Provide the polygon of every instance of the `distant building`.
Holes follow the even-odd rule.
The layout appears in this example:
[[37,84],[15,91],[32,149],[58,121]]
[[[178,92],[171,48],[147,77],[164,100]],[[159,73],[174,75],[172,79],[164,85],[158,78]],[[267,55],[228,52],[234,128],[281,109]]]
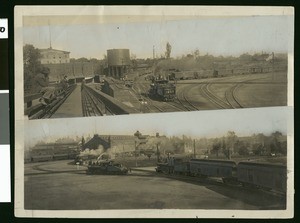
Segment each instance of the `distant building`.
[[90,149],[95,150],[99,148],[100,145],[104,150],[110,149],[113,149],[115,153],[116,152],[123,152],[134,151],[135,149],[135,140],[136,140],[135,136],[125,135],[101,135],[95,134],[94,137],[87,142],[83,145],[83,149]]
[[53,49],[51,46],[50,48],[44,49],[40,49],[41,57],[40,62],[41,60],[41,64],[61,64],[70,63],[70,52],[61,50]]

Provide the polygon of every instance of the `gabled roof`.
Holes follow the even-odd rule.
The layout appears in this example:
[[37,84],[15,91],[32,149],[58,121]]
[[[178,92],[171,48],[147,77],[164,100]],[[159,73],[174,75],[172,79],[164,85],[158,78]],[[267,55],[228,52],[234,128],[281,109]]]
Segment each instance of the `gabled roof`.
[[94,135],[94,137],[84,144],[83,147],[85,149],[91,149],[95,150],[98,149],[99,145],[102,145],[103,146],[105,150],[109,148],[110,147],[110,143],[98,135]]

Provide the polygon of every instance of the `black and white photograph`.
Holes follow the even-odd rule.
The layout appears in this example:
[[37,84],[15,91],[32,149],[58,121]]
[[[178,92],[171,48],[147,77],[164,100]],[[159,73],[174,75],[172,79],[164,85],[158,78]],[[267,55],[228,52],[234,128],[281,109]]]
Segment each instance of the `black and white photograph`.
[[[153,120],[151,124],[145,122],[144,115],[106,119],[92,118],[67,120],[63,123],[58,119],[48,122],[47,128],[38,122],[26,121],[25,126],[26,130],[24,142],[24,209],[36,216],[40,210],[90,210],[95,211],[118,210],[119,214],[127,210],[135,210],[140,214],[146,209],[159,216],[158,211],[176,209],[184,210],[206,210],[208,215],[216,215],[215,210],[231,210],[230,215],[237,215],[239,210],[264,211],[271,217],[270,210],[287,211],[287,179],[291,177],[287,160],[288,148],[288,130],[290,120],[284,118],[291,113],[285,109],[269,114],[269,109],[250,109],[242,115],[238,112],[229,111],[225,113],[219,111],[215,114],[218,118],[211,122],[211,112],[204,112],[200,118],[194,111],[188,116],[172,114],[159,117],[146,115],[148,119]],[[179,122],[173,122],[174,117],[181,119],[180,128],[176,128]],[[244,119],[244,114],[248,115],[249,119]],[[139,121],[135,125],[133,119]],[[238,123],[232,124],[235,119]],[[231,114],[227,119],[223,118]],[[197,217],[197,211],[193,213]]]
[[277,106],[286,106],[288,102],[288,60],[293,47],[293,16],[289,14],[276,15],[204,16],[200,14],[190,15],[135,15],[100,15],[44,15],[23,15],[21,32],[22,38],[22,47],[19,53],[23,52],[24,114],[29,119],[35,119],[98,116],[128,114],[195,111],[202,110],[227,109]]
[[294,214],[294,75],[294,11],[293,7],[183,6],[17,6],[14,11],[15,61],[15,217],[68,218],[292,218]]

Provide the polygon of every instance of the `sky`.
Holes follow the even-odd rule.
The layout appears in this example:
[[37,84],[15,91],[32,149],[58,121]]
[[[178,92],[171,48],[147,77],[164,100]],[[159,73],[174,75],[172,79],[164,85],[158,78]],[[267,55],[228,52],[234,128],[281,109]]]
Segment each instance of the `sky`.
[[[237,56],[243,53],[270,52],[286,53],[292,51],[293,33],[293,16],[258,16],[236,17],[206,17],[165,20],[164,19],[154,20],[128,22],[122,21],[107,22],[95,23],[80,23],[80,16],[75,17],[77,22],[66,22],[67,20],[61,19],[61,25],[53,15],[47,19],[49,24],[23,25],[23,44],[32,44],[38,48],[48,48],[50,44],[50,31],[51,35],[52,48],[70,51],[70,58],[78,58],[82,57],[102,59],[107,49],[127,48],[138,58],[152,58],[154,45],[156,55],[159,56],[165,52],[166,44],[168,42],[172,45],[171,57],[179,57],[183,54],[188,54],[198,49],[202,55],[208,53],[216,56],[221,55],[226,56],[230,55]],[[38,21],[41,17],[38,16],[31,18],[31,24],[35,23],[34,20]]]
[[142,134],[149,135],[154,135],[157,131],[160,135],[173,136],[180,136],[185,135],[194,138],[209,137],[217,137],[224,136],[229,131],[235,131],[238,136],[248,136],[253,134],[262,133],[269,135],[277,130],[285,134],[292,134],[293,116],[292,108],[286,107],[269,107],[267,108],[235,109],[189,112],[164,113],[158,114],[122,115],[115,116],[55,119],[41,120],[32,120],[25,122],[25,142],[26,146],[33,145],[41,140],[48,142],[52,142],[61,137],[92,136],[95,134],[106,135],[133,135],[138,129]]

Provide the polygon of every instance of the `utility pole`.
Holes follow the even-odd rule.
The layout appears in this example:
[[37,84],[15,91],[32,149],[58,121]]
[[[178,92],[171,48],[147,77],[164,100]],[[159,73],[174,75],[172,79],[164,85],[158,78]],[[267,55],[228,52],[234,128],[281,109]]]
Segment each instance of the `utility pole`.
[[135,140],[135,162],[137,168],[137,142]]
[[157,162],[159,162],[159,150],[158,143],[156,144],[157,148]]
[[153,44],[153,59],[155,59],[155,46]]
[[51,33],[49,19],[48,21],[49,35],[50,48],[48,49],[52,49],[51,37]]
[[196,158],[196,153],[195,142],[195,138],[194,140],[194,158]]
[[274,52],[272,52],[272,81],[274,81],[274,74],[275,76],[274,71],[275,73],[274,68]]

